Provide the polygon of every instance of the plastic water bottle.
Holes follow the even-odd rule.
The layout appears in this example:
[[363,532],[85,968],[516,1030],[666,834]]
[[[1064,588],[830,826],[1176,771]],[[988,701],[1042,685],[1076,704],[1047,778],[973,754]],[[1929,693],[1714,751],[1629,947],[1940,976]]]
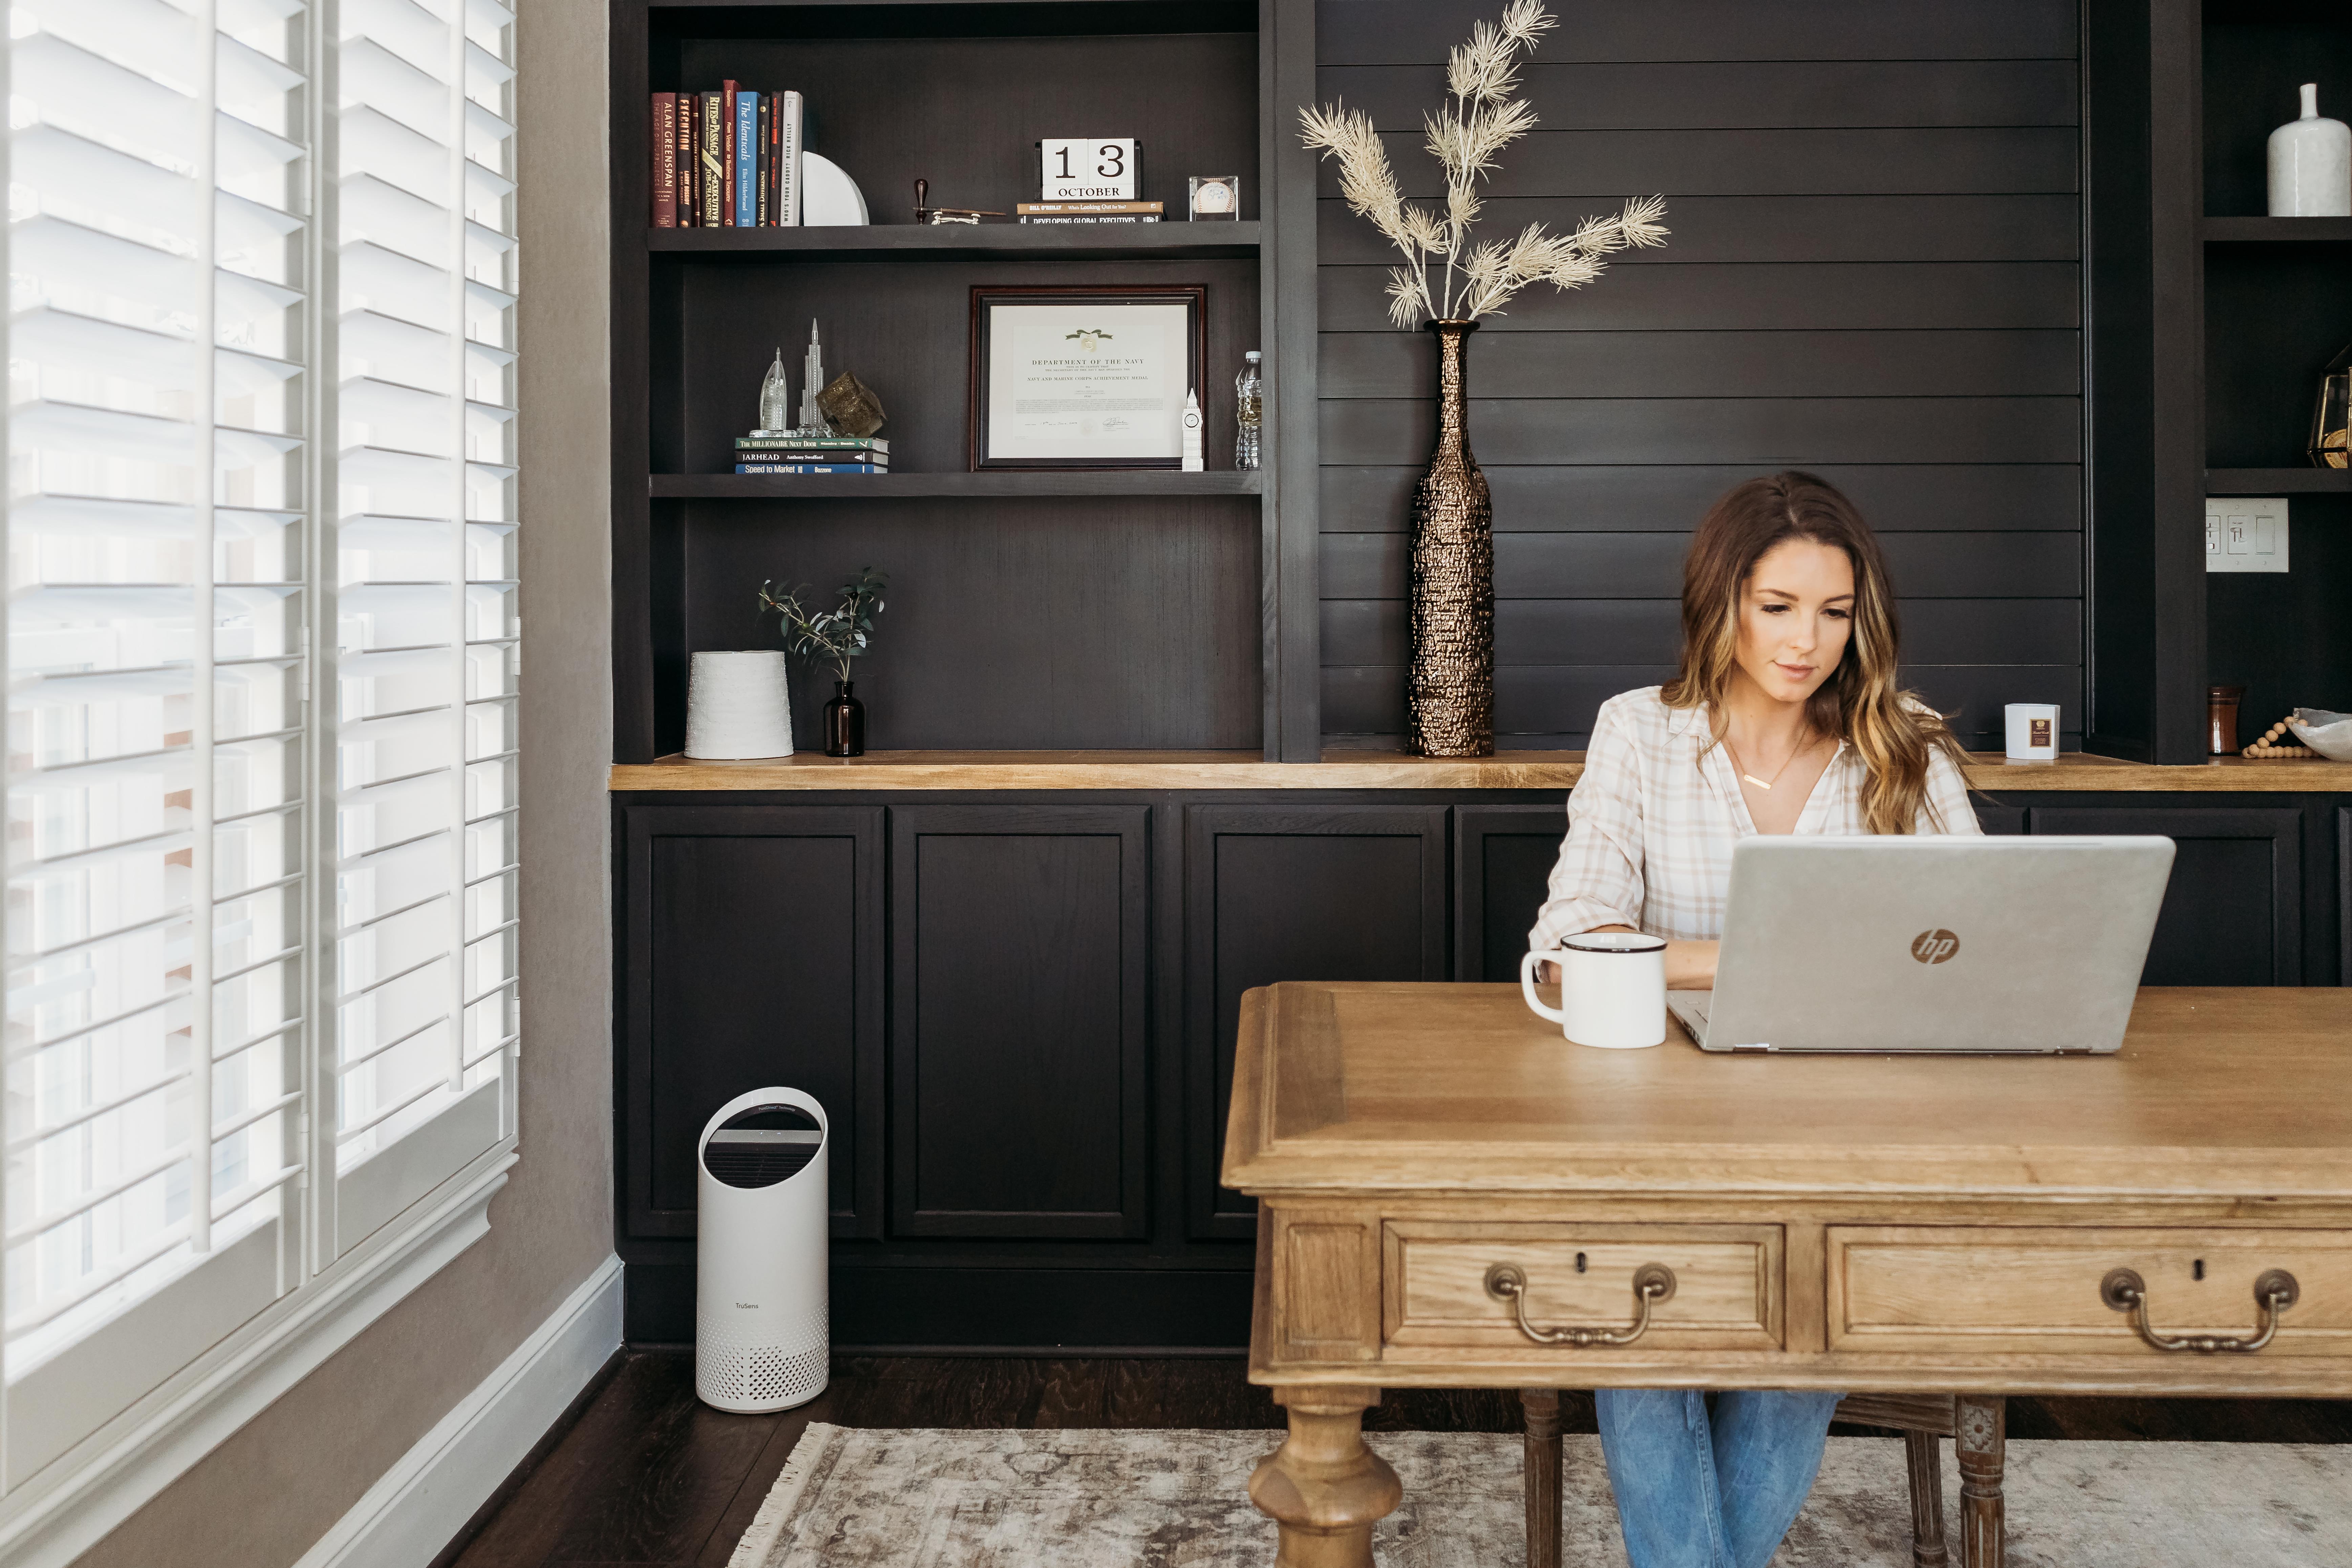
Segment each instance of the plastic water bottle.
[[1260,351],[1250,351],[1245,353],[1245,364],[1235,379],[1237,427],[1235,468],[1240,470],[1257,470],[1260,467],[1262,419]]

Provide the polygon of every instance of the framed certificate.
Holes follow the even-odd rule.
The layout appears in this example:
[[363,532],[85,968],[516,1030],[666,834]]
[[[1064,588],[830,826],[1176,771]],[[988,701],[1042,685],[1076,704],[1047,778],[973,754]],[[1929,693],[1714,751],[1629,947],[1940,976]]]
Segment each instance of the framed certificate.
[[972,287],[969,383],[971,468],[1178,468],[1181,465],[1184,410],[1188,393],[1198,393],[1205,357],[1205,289],[1202,287]]

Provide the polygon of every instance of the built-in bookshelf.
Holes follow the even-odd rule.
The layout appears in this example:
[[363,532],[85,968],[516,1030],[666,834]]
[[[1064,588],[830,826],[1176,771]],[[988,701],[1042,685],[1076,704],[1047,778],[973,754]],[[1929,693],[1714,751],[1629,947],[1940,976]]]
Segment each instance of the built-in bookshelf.
[[2323,114],[2352,119],[2352,25],[2339,9],[2272,0],[2251,4],[2210,0],[2200,15],[2205,462],[2208,494],[2281,495],[2289,500],[2291,572],[2206,576],[2206,671],[2209,681],[2245,684],[2241,741],[2250,741],[2295,705],[2340,706],[2352,699],[2352,471],[2308,467],[2304,455],[2321,372],[2352,339],[2352,296],[2343,285],[2352,257],[2352,218],[2276,218],[2266,216],[2265,147],[2270,130],[2296,114],[2298,83],[2320,83]]
[[[1272,134],[1276,103],[1312,96],[1308,0],[691,5],[615,0],[613,53],[615,757],[642,762],[679,749],[689,654],[706,648],[775,646],[755,617],[754,590],[768,578],[826,586],[871,563],[892,580],[874,652],[857,667],[873,748],[1239,748],[1296,760],[1315,747],[1312,166],[1293,138]],[[1206,471],[968,472],[967,363],[974,285],[1059,284],[1202,285],[1207,293]],[[803,95],[806,146],[838,163],[858,183],[873,221],[864,227],[655,227],[651,220],[649,95],[710,90],[727,78]],[[1240,221],[1063,227],[917,224],[913,181],[927,179],[930,204],[1004,210],[1034,196],[1034,142],[1055,135],[1134,135],[1144,144],[1141,193],[1181,220],[1189,174],[1242,173]],[[735,475],[730,443],[752,425],[760,383],[778,346],[794,371],[814,318],[829,374],[853,370],[886,405],[888,475]],[[1265,437],[1261,468],[1235,472],[1233,377],[1251,349],[1265,354]],[[817,699],[796,692],[796,721],[806,734]],[[1293,59],[1276,42],[1283,14],[1293,16]],[[1285,337],[1286,279],[1301,324]]]
[[[2290,707],[2352,700],[2352,620],[2341,608],[2352,590],[2352,472],[2310,468],[2304,454],[2321,370],[2352,338],[2352,295],[2341,283],[2352,258],[2352,219],[2267,216],[2265,149],[2270,131],[2296,113],[2299,83],[2318,82],[2322,113],[2352,119],[2352,26],[2339,9],[2296,0],[2084,0],[2088,350],[2093,529],[2088,629],[2094,708],[2086,749],[2140,760],[2190,763],[2206,754],[2206,687],[2216,682],[2245,685],[2240,741],[2250,741]],[[2202,519],[2206,496],[2287,497],[2293,570],[2285,574],[2206,574]]]

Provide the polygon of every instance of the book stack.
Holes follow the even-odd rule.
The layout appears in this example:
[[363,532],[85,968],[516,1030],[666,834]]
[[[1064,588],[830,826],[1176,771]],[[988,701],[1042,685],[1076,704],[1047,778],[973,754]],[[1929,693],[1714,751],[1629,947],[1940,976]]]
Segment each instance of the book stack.
[[1161,221],[1163,204],[1156,201],[1072,200],[1016,203],[1016,217],[1020,224],[1079,225],[1156,223]]
[[800,92],[752,92],[728,79],[717,92],[651,94],[652,224],[656,226],[797,226],[800,222],[803,106]]
[[886,474],[888,470],[888,442],[877,437],[850,437],[782,432],[735,438],[736,474]]

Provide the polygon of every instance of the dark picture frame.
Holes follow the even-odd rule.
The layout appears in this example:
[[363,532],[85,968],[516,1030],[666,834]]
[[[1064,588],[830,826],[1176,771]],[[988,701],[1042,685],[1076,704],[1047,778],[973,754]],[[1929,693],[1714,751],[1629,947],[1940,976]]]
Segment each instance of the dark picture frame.
[[1179,469],[1181,456],[1122,458],[1087,457],[988,457],[990,425],[991,311],[999,305],[1070,304],[1112,310],[1122,307],[1181,305],[1187,310],[1186,342],[1188,386],[1206,399],[1202,379],[1206,361],[1206,286],[1194,284],[1153,286],[1118,285],[971,286],[971,334],[968,364],[968,458],[971,470],[1134,469]]

